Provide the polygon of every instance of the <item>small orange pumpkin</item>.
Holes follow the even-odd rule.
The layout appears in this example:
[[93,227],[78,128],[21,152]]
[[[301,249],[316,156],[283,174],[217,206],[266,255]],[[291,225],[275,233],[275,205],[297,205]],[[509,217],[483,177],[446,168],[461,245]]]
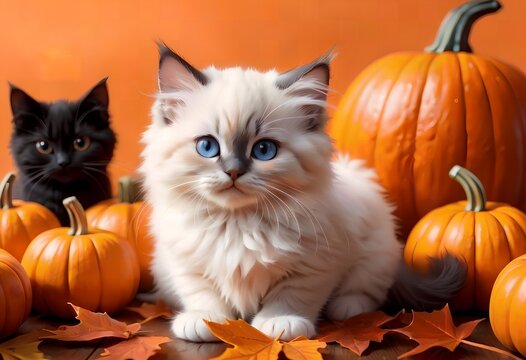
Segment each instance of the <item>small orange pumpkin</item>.
[[12,200],[12,189],[15,178],[14,173],[8,173],[4,178],[0,184],[0,248],[7,250],[10,253],[19,261],[22,259],[25,250],[32,239],[42,232],[60,226],[59,222],[55,215],[47,208],[35,202],[26,202],[18,200]]
[[139,268],[137,256],[129,243],[112,233],[95,229],[88,229],[86,217],[82,206],[74,196],[63,200],[69,215],[71,228],[63,227],[46,231],[35,238],[29,245],[24,255],[22,263],[30,278],[33,290],[33,307],[43,313],[64,317],[73,317],[74,313],[67,303],[71,302],[88,310],[112,313],[127,305],[135,296],[139,282]]
[[476,173],[487,187],[489,198],[510,204],[526,211],[526,78],[521,71],[499,60],[472,52],[468,40],[472,25],[480,17],[498,10],[501,6],[497,0],[473,0],[459,6],[450,12],[443,22],[435,43],[423,52],[399,52],[385,56],[367,67],[351,84],[339,104],[330,125],[329,133],[334,138],[336,149],[365,160],[368,165],[374,168],[391,201],[396,205],[396,215],[400,220],[401,236],[404,241],[415,223],[431,210],[462,199],[463,194],[455,185],[447,181],[446,174],[454,164],[461,163]]
[[0,340],[13,334],[28,317],[31,309],[32,299],[32,293],[30,281],[24,269],[18,261],[11,254],[4,250],[0,249]]
[[498,274],[510,261],[526,252],[526,214],[506,204],[495,202],[487,202],[484,189],[480,181],[469,171],[459,166],[453,166],[449,175],[463,186],[468,200],[454,203],[435,209],[422,218],[410,233],[404,252],[404,259],[407,264],[422,272],[428,270],[428,257],[438,257],[446,252],[465,260],[467,265],[467,282],[451,306],[457,309],[470,309],[475,307],[483,311],[488,310],[491,291]]
[[499,341],[512,350],[520,352],[524,356],[526,356],[526,255],[523,255],[510,262],[500,273],[495,282],[491,295],[489,313],[489,317],[492,329]]
[[153,240],[149,233],[148,226],[148,218],[150,213],[150,209],[143,201],[134,201],[137,197],[136,186],[130,177],[121,177],[119,180],[119,198],[107,200],[93,206],[86,211],[86,217],[90,226],[112,232],[128,240],[135,249],[139,259],[141,277],[139,288],[139,292],[147,292],[153,289],[153,278],[151,274],[150,267],[152,256],[153,244]]

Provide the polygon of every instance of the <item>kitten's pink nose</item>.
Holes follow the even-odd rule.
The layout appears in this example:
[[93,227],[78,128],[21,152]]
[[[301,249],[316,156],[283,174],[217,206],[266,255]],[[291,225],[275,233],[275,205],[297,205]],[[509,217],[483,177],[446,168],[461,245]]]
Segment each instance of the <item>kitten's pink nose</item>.
[[239,171],[238,169],[233,169],[231,170],[225,171],[226,174],[230,176],[233,181],[234,181],[239,177],[243,175],[244,173]]

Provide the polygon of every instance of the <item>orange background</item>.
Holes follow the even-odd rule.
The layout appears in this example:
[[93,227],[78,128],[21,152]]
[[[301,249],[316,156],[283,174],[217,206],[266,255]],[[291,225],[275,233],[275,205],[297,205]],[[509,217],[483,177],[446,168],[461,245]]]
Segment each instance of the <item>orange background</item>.
[[[449,10],[464,2],[460,0],[223,0],[166,0],[90,1],[52,0],[48,1],[26,0],[12,1],[0,0],[0,84],[0,153],[0,175],[14,168],[8,146],[11,129],[11,120],[7,80],[12,82],[39,100],[63,98],[76,99],[104,76],[109,76],[110,110],[119,141],[111,171],[114,179],[123,174],[134,172],[140,161],[140,135],[149,121],[149,110],[156,87],[156,76],[158,56],[155,41],[161,39],[199,68],[211,64],[222,67],[237,65],[267,69],[275,67],[284,70],[307,62],[334,46],[339,54],[333,64],[330,104],[335,105],[353,78],[366,66],[376,59],[389,53],[404,50],[419,50],[432,43],[441,20]],[[503,8],[499,13],[479,20],[472,29],[471,44],[476,52],[495,57],[514,65],[526,72],[526,23],[526,0],[502,0]]]

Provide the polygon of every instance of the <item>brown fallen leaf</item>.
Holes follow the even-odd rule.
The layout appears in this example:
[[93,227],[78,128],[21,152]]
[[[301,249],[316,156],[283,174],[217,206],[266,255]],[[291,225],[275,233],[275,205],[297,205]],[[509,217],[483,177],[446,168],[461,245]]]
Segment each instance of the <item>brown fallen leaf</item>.
[[100,354],[98,359],[113,360],[126,360],[130,359],[137,360],[145,360],[156,354],[160,349],[161,351],[160,345],[174,340],[167,337],[153,336],[137,336],[127,340],[122,341],[114,345],[104,348],[104,352]]
[[55,330],[46,330],[54,335],[41,336],[40,339],[49,339],[65,341],[88,341],[108,337],[122,338],[126,339],[136,334],[142,328],[139,323],[128,324],[115,320],[105,313],[95,313],[69,303],[73,308],[77,314],[76,318],[81,322],[73,326],[61,326]]
[[37,331],[28,333],[8,340],[0,344],[0,357],[5,360],[40,360],[45,359],[44,355],[38,348],[41,342],[38,338],[43,332],[39,330]]
[[326,348],[326,343],[321,341],[315,340],[310,340],[304,337],[299,337],[294,339],[289,342],[282,342],[283,346],[282,350],[288,359],[293,360],[323,360],[322,356],[318,349]]
[[166,319],[172,318],[174,315],[170,308],[163,302],[159,300],[155,304],[147,303],[142,303],[140,307],[128,307],[125,309],[137,313],[145,319],[140,323],[143,324],[149,321],[157,318],[162,317]]
[[204,320],[211,332],[222,341],[234,346],[228,349],[218,357],[214,358],[218,360],[235,359],[244,359],[251,360],[256,359],[273,360],[277,360],[282,350],[286,357],[293,360],[322,360],[321,354],[318,349],[326,347],[326,343],[316,340],[310,340],[304,337],[299,337],[289,342],[273,339],[269,337],[242,320],[226,320],[226,324],[220,324]]
[[321,328],[320,333],[317,339],[326,342],[336,342],[342,346],[352,351],[359,356],[369,347],[370,341],[381,342],[385,334],[390,331],[379,327],[396,318],[379,311],[374,312],[361,314],[348,319],[343,322],[335,324],[330,324]]
[[398,329],[390,330],[405,335],[420,344],[413,349],[399,356],[398,359],[404,358],[421,353],[432,347],[442,347],[447,349],[452,352],[462,343],[472,346],[481,348],[508,356],[511,358],[520,360],[521,359],[508,352],[494,347],[469,341],[464,339],[470,336],[476,327],[483,319],[470,321],[455,327],[448,305],[441,310],[434,311],[430,313],[424,312],[414,312],[412,321],[408,326]]

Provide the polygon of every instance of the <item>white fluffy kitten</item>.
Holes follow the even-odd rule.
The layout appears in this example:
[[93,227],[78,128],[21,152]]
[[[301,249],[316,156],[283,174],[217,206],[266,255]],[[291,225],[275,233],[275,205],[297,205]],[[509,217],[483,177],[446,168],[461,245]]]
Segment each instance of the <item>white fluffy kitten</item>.
[[[262,72],[238,68],[218,69],[210,67],[200,72],[166,47],[162,47],[159,72],[160,92],[152,109],[153,122],[145,133],[142,170],[148,200],[152,207],[151,228],[156,240],[152,268],[160,295],[180,309],[172,324],[172,330],[177,337],[193,341],[214,341],[202,319],[222,322],[227,318],[244,318],[269,336],[290,339],[300,335],[315,336],[315,324],[323,309],[330,319],[341,320],[360,313],[374,310],[384,303],[401,265],[401,246],[395,236],[395,220],[372,170],[365,168],[361,162],[338,156],[334,161],[331,140],[324,131],[326,121],[325,106],[329,75],[329,54],[309,64],[282,74],[275,71]],[[459,266],[439,271],[436,293],[431,295],[432,301],[440,303],[458,289],[462,280],[455,279],[460,273]]]

